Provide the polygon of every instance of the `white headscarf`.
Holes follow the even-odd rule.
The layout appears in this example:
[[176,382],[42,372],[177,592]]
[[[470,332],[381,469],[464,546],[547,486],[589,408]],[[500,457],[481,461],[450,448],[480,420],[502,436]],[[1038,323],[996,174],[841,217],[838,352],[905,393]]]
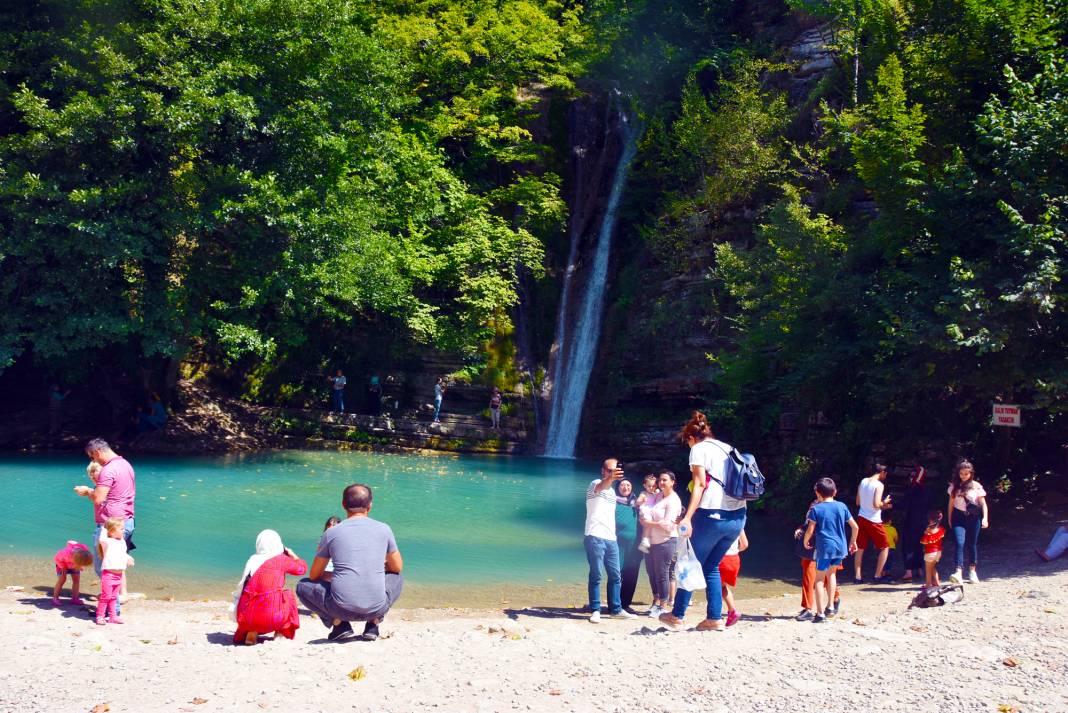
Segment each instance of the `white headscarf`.
[[268,529],[260,532],[256,540],[256,554],[252,555],[247,561],[235,592],[235,596],[231,611],[235,613],[237,604],[245,585],[246,579],[251,576],[267,561],[283,553],[284,549],[280,536],[276,531]]

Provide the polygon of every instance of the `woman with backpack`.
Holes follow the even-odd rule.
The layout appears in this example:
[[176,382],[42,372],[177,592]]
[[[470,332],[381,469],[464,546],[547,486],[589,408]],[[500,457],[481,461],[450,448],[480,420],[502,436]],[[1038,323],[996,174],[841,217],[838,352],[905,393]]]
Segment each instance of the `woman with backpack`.
[[[698,631],[724,631],[722,590],[719,566],[726,552],[739,537],[746,524],[746,501],[730,497],[724,490],[726,463],[732,447],[715,439],[704,414],[696,410],[680,432],[679,437],[690,447],[689,461],[693,488],[692,496],[678,529],[681,537],[690,537],[693,550],[702,567],[707,587],[707,601],[706,618],[696,626]],[[673,629],[681,627],[693,593],[679,587],[672,612],[660,615],[660,621]]]

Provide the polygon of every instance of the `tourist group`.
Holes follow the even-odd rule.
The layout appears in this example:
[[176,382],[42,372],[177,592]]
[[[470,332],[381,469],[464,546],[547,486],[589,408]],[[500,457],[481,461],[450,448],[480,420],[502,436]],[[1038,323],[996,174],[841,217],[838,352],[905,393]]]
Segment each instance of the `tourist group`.
[[[666,469],[645,476],[638,494],[618,458],[608,458],[586,492],[585,550],[589,564],[588,607],[591,622],[600,622],[602,568],[607,576],[607,617],[638,618],[631,608],[641,564],[645,562],[653,601],[646,613],[673,630],[680,629],[695,590],[707,589],[706,613],[697,631],[723,631],[740,620],[734,597],[742,555],[750,545],[745,531],[748,493],[737,481],[739,455],[730,445],[715,438],[704,414],[696,411],[679,434],[690,450],[691,494],[686,508],[676,491],[676,474]],[[900,507],[883,490],[888,469],[880,463],[856,490],[857,517],[838,499],[835,481],[825,477],[815,481],[814,499],[794,537],[802,575],[802,609],[796,619],[820,623],[838,614],[840,603],[837,576],[853,554],[854,582],[863,583],[862,557],[869,545],[878,550],[875,579],[889,581],[890,552],[901,551],[905,581],[923,577],[925,587],[936,587],[943,540],[951,533],[956,546],[952,581],[978,583],[979,535],[990,524],[986,495],[969,461],[961,460],[953,472],[945,511],[932,506],[923,467],[915,467]],[[370,486],[357,483],[344,488],[341,499],[346,518],[329,517],[310,568],[270,529],[260,533],[239,580],[232,611],[236,622],[235,643],[256,644],[264,634],[292,638],[299,625],[297,599],[329,629],[328,640],[377,639],[380,625],[403,590],[403,561],[391,527],[370,517],[374,497]],[[136,482],[134,468],[101,438],[87,443],[89,485],[73,489],[91,502],[95,527],[90,546],[71,540],[54,557],[57,578],[51,599],[57,607],[68,575],[72,578],[71,604],[80,605],[80,572],[92,564],[101,581],[95,609],[95,624],[122,624],[121,607],[129,597],[125,571],[133,564]],[[1060,527],[1039,556],[1046,561],[1068,551],[1068,528]],[[286,586],[286,575],[305,576],[292,592]],[[888,510],[899,510],[900,533],[890,521]],[[365,625],[358,636],[351,626],[354,621]]]

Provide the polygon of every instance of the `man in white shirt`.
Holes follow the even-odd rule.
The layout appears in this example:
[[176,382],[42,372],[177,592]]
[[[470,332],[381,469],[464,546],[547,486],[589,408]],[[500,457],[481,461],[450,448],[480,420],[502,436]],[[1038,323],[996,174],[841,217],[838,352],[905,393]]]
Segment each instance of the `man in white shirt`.
[[890,544],[882,520],[882,511],[891,508],[890,496],[883,497],[887,468],[883,463],[876,463],[874,474],[862,480],[857,489],[856,502],[858,509],[857,521],[859,528],[859,535],[857,539],[857,549],[854,559],[855,570],[854,583],[863,583],[862,572],[862,563],[865,550],[870,542],[878,551],[875,574],[875,580],[887,580],[891,578],[883,572],[889,556]]
[[331,400],[332,410],[340,413],[344,413],[344,390],[347,384],[347,380],[341,369],[338,369],[335,376],[326,377],[331,384]]
[[602,465],[601,478],[592,480],[586,492],[586,515],[584,545],[590,569],[588,583],[590,618],[591,623],[598,623],[601,618],[600,587],[602,565],[608,575],[608,616],[624,618],[635,618],[636,616],[622,608],[620,599],[621,585],[620,560],[615,528],[616,493],[613,484],[623,478],[623,470],[619,468],[617,458],[608,458]]

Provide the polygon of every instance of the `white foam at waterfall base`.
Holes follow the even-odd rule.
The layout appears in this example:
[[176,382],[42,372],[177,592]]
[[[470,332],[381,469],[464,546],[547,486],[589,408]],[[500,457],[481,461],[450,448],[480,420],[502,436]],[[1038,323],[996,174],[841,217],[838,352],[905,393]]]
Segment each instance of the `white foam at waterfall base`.
[[[548,433],[544,453],[546,457],[570,458],[574,455],[588,384],[595,360],[601,327],[611,243],[621,199],[631,163],[636,153],[640,128],[632,122],[626,113],[621,112],[620,117],[623,144],[600,227],[593,262],[584,285],[577,321],[569,331],[566,324],[567,293],[574,270],[575,249],[571,251],[572,261],[566,274],[557,335],[558,353],[554,376]],[[572,235],[573,242],[581,239],[581,235]]]

